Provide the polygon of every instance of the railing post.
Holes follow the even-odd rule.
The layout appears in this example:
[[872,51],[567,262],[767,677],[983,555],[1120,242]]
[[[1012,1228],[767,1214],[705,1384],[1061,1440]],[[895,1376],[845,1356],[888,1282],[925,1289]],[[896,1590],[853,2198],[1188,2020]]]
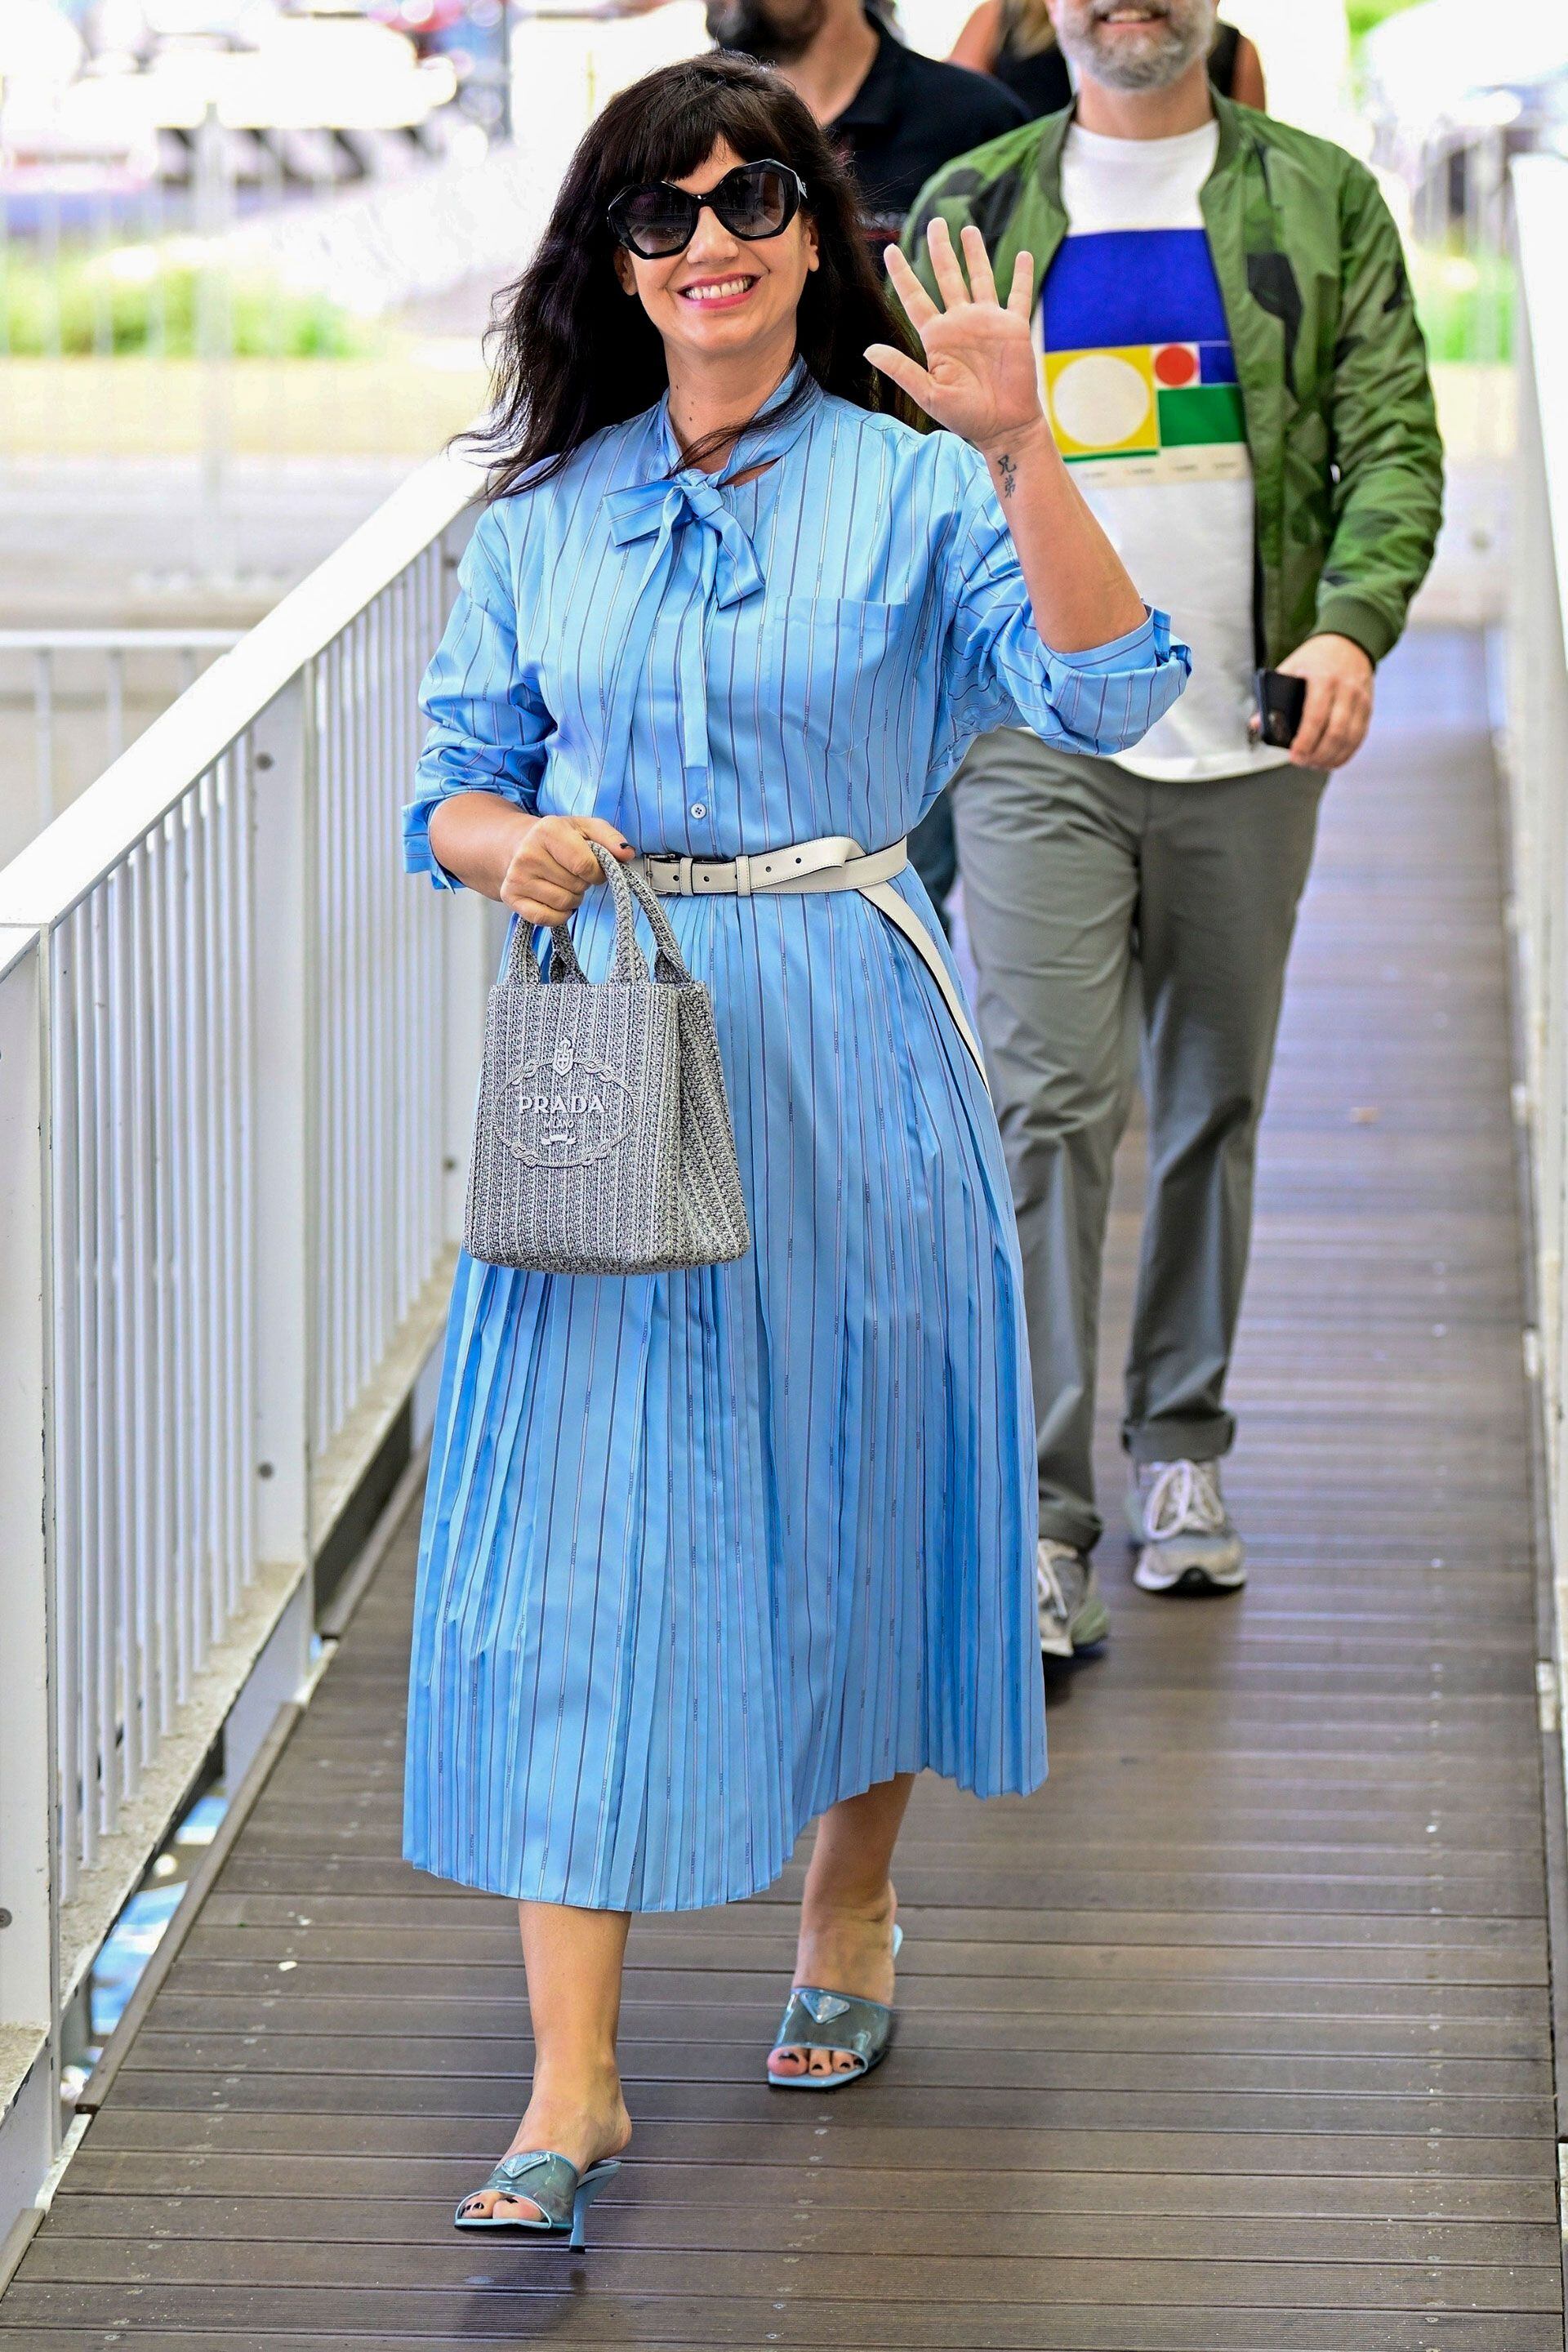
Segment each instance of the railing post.
[[[447,1242],[460,1242],[481,1058],[487,993],[497,974],[508,919],[503,909],[466,892],[454,894],[443,910],[442,942],[445,1034],[443,1040],[444,1100],[443,1108],[444,1233]],[[472,529],[472,516],[466,512],[441,535],[440,622],[444,622],[455,587],[458,566]]]
[[505,919],[500,910],[466,893],[456,895],[446,909],[442,938],[446,1034],[444,1042],[445,1113],[443,1150],[445,1232],[447,1241],[460,1242],[480,1066],[487,991],[496,976]]
[[[261,713],[250,731],[254,939],[255,1365],[254,1459],[257,1556],[262,1564],[296,1563],[306,1572],[310,1558],[311,1192],[314,1057],[312,1043],[313,890],[312,820],[314,770],[311,665]],[[290,1697],[306,1670],[310,1627],[309,1607],[292,1612],[293,1633],[278,1660],[278,1704]]]
[[0,928],[0,1664],[5,1699],[0,1710],[0,2240],[19,2207],[31,2202],[55,2155],[58,2124],[56,1959],[57,1874],[46,1465],[48,1360],[47,1132],[42,941],[37,932]]

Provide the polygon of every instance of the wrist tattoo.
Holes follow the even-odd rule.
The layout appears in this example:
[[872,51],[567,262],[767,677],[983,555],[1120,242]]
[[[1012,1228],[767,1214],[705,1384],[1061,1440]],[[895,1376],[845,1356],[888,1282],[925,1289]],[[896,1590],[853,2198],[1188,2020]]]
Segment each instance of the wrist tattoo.
[[1003,452],[997,457],[996,465],[999,477],[1001,496],[1005,500],[1010,500],[1016,488],[1016,465],[1009,453]]

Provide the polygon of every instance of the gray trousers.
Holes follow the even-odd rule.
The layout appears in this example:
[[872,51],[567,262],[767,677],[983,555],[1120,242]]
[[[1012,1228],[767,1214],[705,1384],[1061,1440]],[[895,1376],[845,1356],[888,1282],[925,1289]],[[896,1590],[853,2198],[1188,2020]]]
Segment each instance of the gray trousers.
[[1283,766],[1204,782],[1148,782],[1101,760],[1059,752],[1023,731],[1003,730],[974,743],[952,785],[964,913],[979,975],[978,1016],[1017,1211],[1034,1381],[1042,1533],[1086,1549],[1100,1538],[1092,1465],[1100,1293],[1114,1152],[1131,1106],[1140,1038],[1149,1126],[1149,1181],[1125,1386],[1124,1443],[1135,1460],[1213,1459],[1228,1450],[1235,1426],[1222,1402],[1248,1255],[1256,1147],[1299,899],[1310,865],[1323,774]]

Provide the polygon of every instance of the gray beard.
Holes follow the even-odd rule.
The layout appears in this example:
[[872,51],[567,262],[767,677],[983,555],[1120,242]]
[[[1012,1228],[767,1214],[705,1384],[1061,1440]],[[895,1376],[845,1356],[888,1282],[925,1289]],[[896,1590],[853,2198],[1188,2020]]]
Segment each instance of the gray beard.
[[1126,54],[1118,37],[1102,38],[1097,22],[1083,29],[1064,22],[1058,30],[1058,44],[1080,76],[1108,88],[1129,91],[1148,90],[1168,87],[1181,78],[1196,59],[1206,55],[1213,40],[1213,11],[1194,6],[1184,29],[1167,18],[1163,26],[1153,26],[1139,54]]

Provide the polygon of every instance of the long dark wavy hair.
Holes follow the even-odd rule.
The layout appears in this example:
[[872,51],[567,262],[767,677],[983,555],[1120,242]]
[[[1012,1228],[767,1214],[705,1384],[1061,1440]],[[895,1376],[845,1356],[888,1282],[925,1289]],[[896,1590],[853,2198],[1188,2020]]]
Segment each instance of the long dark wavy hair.
[[[849,178],[806,106],[774,73],[740,56],[716,52],[655,70],[616,96],[595,121],[575,150],[535,256],[521,278],[497,296],[488,347],[495,381],[489,421],[467,438],[489,462],[488,494],[491,500],[549,479],[593,434],[645,410],[662,395],[668,382],[663,342],[638,301],[627,298],[616,274],[605,206],[628,184],[682,178],[698,169],[721,139],[745,162],[773,158],[793,167],[805,186],[805,207],[817,231],[819,267],[807,277],[797,313],[797,352],[818,384],[858,406],[912,417],[908,401],[863,356],[871,341],[915,350],[910,328],[883,292]],[[737,438],[741,426],[704,446],[705,457]],[[804,383],[776,415],[811,394]]]

